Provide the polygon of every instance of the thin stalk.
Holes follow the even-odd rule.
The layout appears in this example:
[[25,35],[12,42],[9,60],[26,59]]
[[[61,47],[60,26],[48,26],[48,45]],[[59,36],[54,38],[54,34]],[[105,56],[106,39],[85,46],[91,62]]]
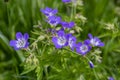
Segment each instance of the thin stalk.
[[49,67],[45,66],[45,70],[46,80],[48,80],[48,68]]
[[71,15],[70,21],[71,20],[73,19],[74,11],[74,3],[72,3]]
[[[96,78],[96,80],[100,80],[99,79],[94,68],[93,67],[93,72]],[[76,54],[78,54],[78,53],[69,49],[65,48],[64,47],[65,50],[70,51]],[[86,61],[90,62],[90,60],[87,56],[83,56],[88,60]]]
[[95,76],[97,80],[99,80],[99,79],[96,72],[94,68],[93,67],[93,71]]
[[76,15],[76,11],[77,1],[74,1],[73,5],[74,9],[74,17]]

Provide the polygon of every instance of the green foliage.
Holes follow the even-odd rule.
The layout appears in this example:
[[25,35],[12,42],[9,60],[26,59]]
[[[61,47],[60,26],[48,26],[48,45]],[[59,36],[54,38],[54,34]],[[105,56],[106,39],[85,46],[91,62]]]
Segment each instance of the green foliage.
[[[108,76],[112,76],[116,79],[114,80],[119,80],[120,78],[120,57],[119,59],[120,53],[120,37],[120,16],[119,12],[120,8],[118,5],[120,0],[78,0],[77,6],[73,8],[73,4],[65,4],[60,1],[62,0],[8,0],[8,2],[5,2],[5,0],[0,0],[0,80],[96,80],[96,76],[101,80],[107,80]],[[88,64],[88,60],[84,57],[81,56],[70,50],[69,51],[69,47],[65,47],[64,49],[59,49],[61,50],[56,49],[51,41],[51,34],[46,32],[48,28],[51,28],[51,26],[45,22],[45,17],[40,11],[41,8],[45,8],[47,6],[53,8],[57,8],[58,10],[58,15],[62,17],[63,20],[68,21],[75,21],[76,25],[71,31],[77,37],[78,41],[82,41],[86,39],[88,33],[92,33],[95,36],[97,36],[102,39],[102,40],[105,44],[104,48],[99,49],[95,49],[90,52],[86,56],[92,60],[96,68],[92,69],[90,69]],[[15,51],[9,46],[9,42],[11,39],[15,39],[15,36],[16,32],[21,32],[23,33],[28,32],[30,36],[30,45],[29,49],[25,50]],[[95,70],[96,73],[94,73],[94,70]],[[113,2],[116,1],[115,3]],[[58,28],[60,27],[59,25]]]

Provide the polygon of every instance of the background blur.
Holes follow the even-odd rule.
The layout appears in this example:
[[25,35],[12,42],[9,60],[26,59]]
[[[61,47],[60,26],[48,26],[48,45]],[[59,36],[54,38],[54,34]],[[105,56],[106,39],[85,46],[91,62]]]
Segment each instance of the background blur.
[[[15,51],[9,46],[9,42],[11,39],[15,39],[15,36],[16,32],[21,32],[23,33],[28,32],[31,36],[31,32],[33,29],[33,25],[37,25],[39,20],[43,26],[44,24],[45,26],[45,20],[43,16],[40,11],[41,8],[45,8],[47,6],[53,8],[58,8],[58,15],[61,15],[63,19],[66,14],[69,15],[69,12],[67,12],[66,7],[67,6],[63,4],[61,0],[0,0],[0,80],[31,80],[33,79],[25,76],[19,76],[23,69],[20,64],[24,59],[23,52],[21,51]],[[103,59],[102,58],[103,65],[101,66],[106,69],[106,71],[104,72],[104,69],[101,72],[105,73],[109,73],[106,75],[111,76],[113,76],[116,80],[120,80],[120,22],[120,0],[83,0],[83,4],[85,4],[81,7],[82,9],[77,9],[77,13],[81,12],[82,15],[87,18],[87,22],[83,25],[85,26],[79,25],[82,28],[81,35],[80,35],[83,40],[85,39],[88,33],[92,33],[94,35],[101,35],[98,37],[101,37],[103,42],[105,42],[105,46],[106,47],[102,48],[103,52],[103,54],[101,55]],[[27,75],[31,77],[31,75],[34,76],[32,73],[32,72]]]

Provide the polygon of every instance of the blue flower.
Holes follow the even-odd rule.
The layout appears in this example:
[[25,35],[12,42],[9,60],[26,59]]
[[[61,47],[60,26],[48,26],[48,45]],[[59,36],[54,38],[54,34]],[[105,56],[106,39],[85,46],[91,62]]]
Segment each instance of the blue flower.
[[88,34],[89,39],[90,37],[89,41],[90,39],[90,43],[92,46],[96,46],[100,47],[104,46],[104,43],[102,42],[101,41],[99,38],[95,37],[92,36],[92,34]]
[[50,25],[57,26],[61,21],[61,17],[55,16],[51,16],[47,18],[49,19],[47,21]]
[[109,77],[108,80],[114,80],[114,78],[113,77]]
[[71,0],[62,0],[62,2],[67,3],[71,2]]
[[57,14],[58,10],[56,9],[54,9],[46,7],[45,9],[41,9],[41,12],[47,16],[47,17],[52,16],[56,14]]
[[11,40],[9,44],[10,44],[10,46],[14,47],[15,50],[18,50],[22,48],[27,48],[29,44],[28,40],[29,38],[28,32],[27,34],[26,32],[23,36],[21,32],[17,32],[16,35],[16,39],[18,40]]
[[90,68],[94,68],[94,63],[93,65],[92,61],[89,61],[89,64]]
[[76,45],[76,52],[80,54],[84,55],[90,51],[91,50],[91,46],[88,44],[90,44],[89,40],[85,40],[84,43],[80,42],[77,44]]
[[52,37],[52,41],[54,44],[56,48],[61,48],[68,45],[67,39],[68,41],[67,36],[64,32],[64,31],[61,30],[57,32],[57,36]]
[[74,49],[76,45],[76,37],[72,36],[72,34],[67,34],[68,42],[69,47],[70,45],[71,50],[75,50]]
[[70,28],[74,27],[75,23],[71,21],[72,22],[61,22],[61,25],[65,28]]

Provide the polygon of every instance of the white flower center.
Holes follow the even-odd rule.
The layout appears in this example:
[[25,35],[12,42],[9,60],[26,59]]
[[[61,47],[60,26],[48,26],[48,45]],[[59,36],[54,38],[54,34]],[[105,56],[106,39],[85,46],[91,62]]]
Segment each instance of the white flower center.
[[58,40],[58,44],[62,46],[65,45],[66,41],[65,37],[59,37]]
[[52,16],[53,15],[51,11],[49,14],[49,16]]
[[16,43],[17,48],[21,48],[24,47],[26,42],[24,38],[20,38],[22,39],[18,39]]
[[87,52],[88,50],[88,49],[87,45],[85,45],[83,44],[80,48],[81,51],[83,52]]
[[100,42],[94,39],[91,39],[90,42],[93,46],[97,46],[99,43]]

